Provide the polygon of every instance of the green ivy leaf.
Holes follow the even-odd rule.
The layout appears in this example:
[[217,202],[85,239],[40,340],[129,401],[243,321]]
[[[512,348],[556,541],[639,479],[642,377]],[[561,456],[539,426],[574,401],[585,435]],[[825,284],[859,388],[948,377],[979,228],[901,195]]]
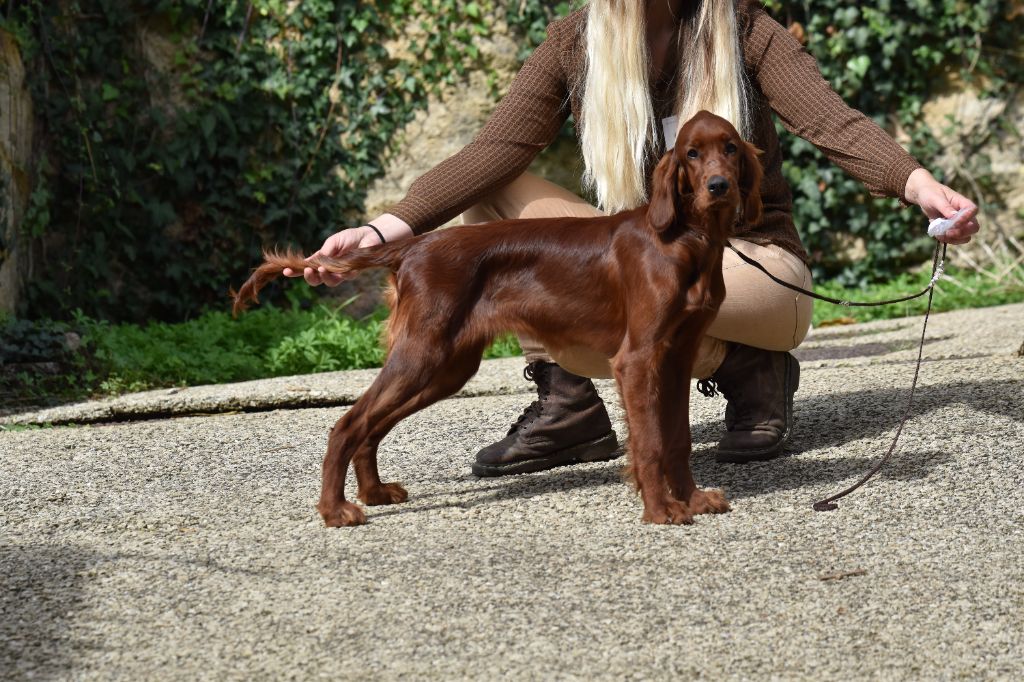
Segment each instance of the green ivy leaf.
[[859,79],[863,79],[867,72],[871,64],[870,58],[865,55],[861,55],[851,59],[846,62],[846,68],[856,74]]

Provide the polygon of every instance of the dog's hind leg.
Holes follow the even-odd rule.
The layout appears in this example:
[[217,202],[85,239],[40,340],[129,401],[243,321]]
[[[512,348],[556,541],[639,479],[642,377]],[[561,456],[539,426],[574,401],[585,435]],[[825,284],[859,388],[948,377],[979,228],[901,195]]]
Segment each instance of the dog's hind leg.
[[369,392],[361,397],[349,411],[336,422],[329,435],[327,448],[322,467],[322,489],[317,508],[327,526],[334,527],[359,525],[365,522],[365,514],[358,506],[346,500],[344,489],[349,463],[364,438],[360,431],[366,421],[360,417],[366,412],[368,404],[374,400]]
[[[457,392],[478,370],[484,347],[482,346],[447,355],[431,372],[431,381],[414,393],[401,405],[393,409],[383,409],[377,414],[370,417],[371,428],[362,446],[354,457],[353,462],[358,484],[358,498],[368,506],[394,504],[406,501],[407,493],[399,483],[381,483],[377,463],[377,455],[379,444],[398,423],[407,417]],[[423,366],[409,367],[404,371],[411,373],[422,372]],[[402,350],[397,355],[393,348],[391,356],[398,362],[402,361]]]
[[344,498],[344,484],[349,462],[353,461],[359,487],[358,497],[368,505],[397,503],[406,500],[406,491],[397,483],[382,483],[378,473],[376,455],[379,444],[391,429],[402,419],[455,392],[465,384],[478,368],[484,347],[483,343],[449,352],[441,342],[425,345],[423,338],[418,338],[415,343],[398,341],[392,349],[387,363],[370,388],[332,430],[323,467],[322,490],[318,509],[328,526],[358,525],[366,520],[361,509]]

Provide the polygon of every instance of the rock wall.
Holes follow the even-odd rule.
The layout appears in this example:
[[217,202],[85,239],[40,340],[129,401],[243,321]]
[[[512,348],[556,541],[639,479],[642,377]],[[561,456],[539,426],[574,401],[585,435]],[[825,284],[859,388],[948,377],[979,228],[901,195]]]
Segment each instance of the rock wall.
[[[375,182],[368,191],[366,202],[367,219],[371,219],[387,210],[404,197],[409,186],[415,179],[471,142],[518,71],[519,63],[516,57],[521,37],[511,34],[505,21],[496,20],[493,24],[491,38],[477,41],[481,60],[462,83],[447,88],[438,96],[432,96],[425,110],[420,111],[406,127],[397,151],[389,158],[387,174]],[[561,140],[537,159],[530,170],[574,191],[579,191],[579,179],[582,173],[582,161],[572,140]],[[411,23],[402,40],[389,43],[386,48],[393,57],[408,57],[408,42],[415,38],[418,27]],[[459,223],[458,217],[448,224]]]
[[0,312],[14,312],[28,259],[27,248],[20,243],[19,228],[27,207],[31,191],[30,174],[31,154],[33,135],[33,113],[31,99],[25,85],[25,71],[17,45],[12,35],[0,28]]
[[[1024,237],[1024,118],[1024,95],[1020,94],[1009,100],[984,97],[975,89],[952,76],[923,107],[924,122],[942,143],[943,153],[925,165],[933,165],[943,170],[970,198],[989,205],[984,207],[983,225],[994,230],[1001,236]],[[1003,126],[997,126],[994,121],[1003,116]]]

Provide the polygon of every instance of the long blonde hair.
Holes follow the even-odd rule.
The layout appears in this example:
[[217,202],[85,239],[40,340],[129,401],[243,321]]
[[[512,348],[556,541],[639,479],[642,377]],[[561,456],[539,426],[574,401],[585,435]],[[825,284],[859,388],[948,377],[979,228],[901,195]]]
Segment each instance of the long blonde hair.
[[[639,0],[590,0],[586,29],[586,73],[583,85],[580,142],[585,163],[584,184],[595,193],[599,206],[610,213],[635,207],[647,202],[646,177],[652,152],[660,148],[661,123],[656,120],[650,96],[650,62],[646,34],[646,2]],[[676,49],[680,61],[675,108],[680,124],[704,108],[730,121],[745,139],[750,138],[749,88],[743,66],[736,19],[736,0],[697,0],[698,8],[682,20]]]

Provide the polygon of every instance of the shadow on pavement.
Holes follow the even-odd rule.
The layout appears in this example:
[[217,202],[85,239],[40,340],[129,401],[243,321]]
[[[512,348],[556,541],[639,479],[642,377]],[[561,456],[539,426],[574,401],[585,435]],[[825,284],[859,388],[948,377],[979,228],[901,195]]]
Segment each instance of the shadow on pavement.
[[[815,347],[811,346],[796,349],[791,353],[802,362],[851,358],[863,358],[889,354],[894,352],[918,348],[919,341],[915,339],[900,339],[887,342],[872,342],[850,345]],[[952,334],[947,336],[926,338],[925,345],[927,346],[936,342],[943,341],[953,338]]]
[[0,670],[4,670],[3,679],[69,678],[74,665],[72,658],[73,647],[69,637],[70,621],[82,607],[85,569],[94,563],[94,555],[80,547],[27,546],[0,546]]
[[90,551],[78,545],[0,545],[0,680],[40,679],[70,679],[75,677],[75,652],[87,649],[95,651],[118,646],[118,642],[84,641],[73,633],[73,624],[86,607],[83,596],[91,574],[108,572],[106,567],[116,566],[118,571],[153,575],[155,579],[163,578],[171,567],[206,572],[212,571],[243,576],[265,576],[270,569],[265,567],[231,566],[210,557],[167,556],[156,553],[124,552],[105,553]]
[[[730,498],[737,499],[776,491],[831,484],[844,484],[867,471],[885,453],[905,408],[908,388],[892,388],[823,395],[796,401],[797,427],[786,456],[774,460],[743,465],[719,464],[714,459],[714,446],[723,428],[721,421],[703,422],[693,426],[694,453],[692,463],[695,477],[702,486],[727,488]],[[965,405],[970,409],[1024,423],[1024,406],[1020,398],[1022,382],[1007,380],[986,382],[952,382],[917,389],[913,412],[892,460],[879,472],[878,477],[908,481],[920,479],[952,460],[952,453],[917,449],[913,437],[924,429],[931,435],[940,434],[944,426],[930,418],[931,413],[950,405]],[[470,507],[506,499],[526,499],[563,490],[593,488],[611,484],[624,485],[622,473],[624,458],[598,466],[566,467],[535,474],[488,480],[466,479],[467,487],[442,493],[411,494],[417,500],[431,497],[464,498],[459,501],[404,508],[375,509],[375,517],[453,507]],[[799,457],[801,452],[835,448],[864,439],[878,439],[877,451],[867,455],[838,455],[824,460]]]
[[[797,393],[795,402],[796,424],[794,435],[788,447],[791,453],[839,446],[853,441],[890,434],[897,426],[904,413],[910,385],[904,388],[881,388],[862,391],[814,396],[804,399]],[[914,396],[914,403],[908,426],[918,423],[935,432],[941,432],[943,425],[930,420],[930,413],[951,405],[963,405],[973,410],[1024,423],[1024,402],[1020,397],[1024,382],[1018,381],[953,382],[918,388]],[[715,444],[724,429],[724,425],[718,421],[695,424],[692,430],[696,452],[701,444]],[[905,429],[902,441],[906,442],[913,434]],[[723,412],[726,403],[721,400]]]
[[[707,422],[694,426],[694,476],[704,485],[725,487],[733,498],[832,483],[845,484],[865,473],[885,454],[905,410],[910,386],[896,389],[880,389],[816,396],[801,401],[797,393],[795,433],[787,448],[787,455],[776,460],[742,465],[722,465],[714,461],[714,445],[724,427],[721,423]],[[877,477],[910,481],[927,476],[931,470],[951,461],[953,455],[948,452],[923,451],[915,445],[915,435],[940,436],[946,426],[932,417],[933,413],[948,406],[963,405],[974,411],[1024,423],[1024,405],[1020,399],[1022,382],[1006,380],[985,382],[954,382],[918,388],[915,393],[913,409],[892,458]],[[799,456],[803,452],[838,448],[863,439],[877,439],[877,448],[868,456],[843,455],[822,459],[808,460]]]

